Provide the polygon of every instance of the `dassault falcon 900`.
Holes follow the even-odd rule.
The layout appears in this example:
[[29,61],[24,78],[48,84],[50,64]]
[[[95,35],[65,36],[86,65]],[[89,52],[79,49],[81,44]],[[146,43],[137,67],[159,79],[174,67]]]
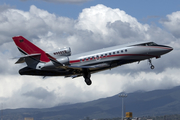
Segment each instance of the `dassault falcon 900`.
[[149,42],[145,41],[143,42],[139,42],[132,44],[120,45],[93,51],[75,55],[71,55],[71,48],[67,47],[60,49],[55,52],[46,52],[41,49],[23,37],[21,36],[14,36],[13,39],[15,43],[19,50],[23,55],[24,56],[20,57],[16,63],[22,63],[26,62],[27,66],[19,70],[19,74],[21,75],[25,75],[48,76],[62,76],[75,78],[81,76],[83,76],[85,81],[87,85],[91,85],[92,82],[90,78],[92,73],[94,73],[105,70],[109,69],[126,64],[135,62],[139,62],[147,59],[150,64],[150,68],[154,70],[154,66],[152,64],[151,59],[154,58],[160,58],[160,56],[169,52],[173,50],[173,48],[168,46],[160,45],[157,44],[153,42]]

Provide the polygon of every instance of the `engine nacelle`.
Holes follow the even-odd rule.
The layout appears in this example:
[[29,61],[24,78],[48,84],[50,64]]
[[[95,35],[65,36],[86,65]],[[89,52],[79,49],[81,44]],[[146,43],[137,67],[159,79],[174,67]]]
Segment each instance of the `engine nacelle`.
[[65,47],[60,49],[56,52],[53,52],[54,55],[65,56],[70,56],[71,54],[71,48],[69,47]]
[[62,64],[67,65],[69,65],[69,57],[61,57],[56,60]]
[[57,59],[58,59],[64,56],[71,56],[71,48],[69,47],[65,47],[63,48],[58,50],[54,52],[49,52],[45,53],[48,54],[53,57]]

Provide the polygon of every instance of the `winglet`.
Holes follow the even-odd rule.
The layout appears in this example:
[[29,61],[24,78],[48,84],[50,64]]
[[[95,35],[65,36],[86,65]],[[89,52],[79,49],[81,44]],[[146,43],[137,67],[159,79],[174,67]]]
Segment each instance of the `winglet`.
[[48,57],[44,51],[29,41],[23,37],[21,36],[17,36],[12,38],[14,41],[20,52],[24,54],[25,55],[38,54],[36,53],[41,54],[40,61],[43,62],[48,62],[50,61]]

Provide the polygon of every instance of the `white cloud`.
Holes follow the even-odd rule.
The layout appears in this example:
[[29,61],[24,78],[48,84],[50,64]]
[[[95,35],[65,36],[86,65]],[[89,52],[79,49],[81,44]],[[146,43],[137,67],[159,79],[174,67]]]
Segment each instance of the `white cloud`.
[[173,13],[166,16],[168,18],[166,20],[162,20],[161,23],[173,34],[176,38],[180,38],[180,33],[179,35],[180,27],[179,29],[180,19],[180,15],[179,17],[180,11],[176,11],[178,12],[173,12]]
[[[145,25],[140,24],[135,18],[127,14],[123,11],[118,9],[113,9],[105,6],[101,4],[98,5],[88,8],[84,9],[82,13],[79,15],[78,22],[75,27],[78,29],[91,31],[92,32],[95,34],[99,34],[99,35],[103,36],[103,38],[108,44],[112,42],[117,42],[117,34],[123,32],[123,31],[127,32],[136,31],[136,35],[138,31],[142,32],[146,32],[148,30],[149,26],[150,25],[145,24]],[[94,39],[98,42],[102,41],[102,39]],[[111,40],[112,37],[113,39],[115,34],[116,40]],[[118,36],[121,38],[124,38],[123,34],[122,36]],[[122,44],[123,40],[120,40],[121,42]]]
[[[129,23],[130,25],[130,27],[135,28],[146,30],[148,29],[148,25],[142,25],[133,17],[125,13],[125,11],[117,9],[113,9],[105,6],[101,4],[95,6],[93,6],[89,8],[84,9],[82,13],[80,14],[78,19],[79,21],[76,27],[81,29],[85,29],[90,30],[94,32],[101,32],[103,34],[107,34],[107,29],[106,27],[107,23],[114,23],[116,21],[120,21],[124,23]],[[97,26],[94,26],[95,25]]]
[[[179,58],[180,42],[175,36],[174,32],[170,33],[160,28],[146,24],[142,24],[137,21],[137,19],[127,14],[122,10],[110,8],[100,4],[83,10],[80,14],[77,20],[75,20],[65,17],[61,17],[44,10],[42,10],[33,5],[31,6],[29,11],[24,11],[16,9],[8,8],[0,12],[0,54],[2,59],[0,59],[0,102],[5,104],[5,108],[34,107],[49,107],[68,102],[73,103],[86,101],[114,95],[122,91],[132,92],[138,90],[152,90],[160,88],[167,88],[180,85],[179,79],[179,74],[178,74],[180,65],[178,60]],[[86,85],[82,77],[74,79],[59,77],[48,77],[42,80],[42,77],[21,76],[17,73],[19,69],[25,66],[25,64],[19,65],[14,64],[15,60],[11,60],[10,58],[20,55],[15,45],[12,40],[12,37],[18,35],[22,35],[41,48],[47,51],[55,50],[61,47],[68,46],[72,48],[72,54],[91,50],[98,49],[119,44],[138,41],[149,40],[162,44],[169,45],[175,48],[172,52],[157,60],[152,60],[156,67],[154,71],[150,70],[146,62],[141,62],[138,66],[137,63],[121,66],[112,70],[92,75],[93,84],[89,86]],[[177,25],[172,18],[171,22],[162,23],[172,29],[179,30],[174,28],[173,23]],[[168,16],[173,16],[173,13]],[[39,94],[43,94],[40,97]]]
[[88,86],[84,83],[83,78],[71,79],[64,79],[63,77],[55,78],[55,77],[43,79],[41,77],[23,76],[12,75],[0,76],[1,80],[0,89],[1,87],[0,98],[0,102],[4,104],[4,108],[17,108],[22,107],[43,108],[50,107],[66,103],[72,103],[83,102],[114,95],[120,93],[121,91],[130,92],[141,90],[145,90],[148,91],[158,89],[165,89],[173,87],[180,84],[179,75],[179,68],[177,69],[167,69],[160,73],[146,72],[140,72],[135,75],[125,74],[124,75],[118,74],[95,74],[91,77],[93,82],[92,86]]

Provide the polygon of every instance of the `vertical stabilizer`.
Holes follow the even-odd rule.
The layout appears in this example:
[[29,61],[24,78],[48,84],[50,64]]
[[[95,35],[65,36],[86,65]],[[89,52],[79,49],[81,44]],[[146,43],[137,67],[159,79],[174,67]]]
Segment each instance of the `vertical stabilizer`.
[[23,37],[21,36],[17,36],[12,38],[14,41],[20,52],[25,55],[40,54],[40,59],[38,59],[42,62],[48,62],[50,61],[48,57],[45,52],[35,45]]

